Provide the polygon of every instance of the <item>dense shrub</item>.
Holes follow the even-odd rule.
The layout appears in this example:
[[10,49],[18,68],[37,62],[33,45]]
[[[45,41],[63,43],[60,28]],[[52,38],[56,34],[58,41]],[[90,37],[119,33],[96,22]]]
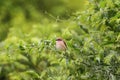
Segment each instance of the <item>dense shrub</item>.
[[[120,8],[120,4],[119,0],[90,0],[86,10],[82,11],[76,11],[69,19],[65,20],[58,18],[55,20],[40,15],[36,12],[37,14],[33,16],[33,20],[31,19],[26,20],[24,15],[25,14],[20,11],[12,20],[10,20],[12,23],[8,23],[8,25],[11,24],[12,27],[9,30],[9,31],[8,35],[6,39],[0,43],[0,80],[119,80],[120,78],[120,32],[120,19],[119,21],[120,16],[119,14]],[[68,48],[66,52],[62,51],[57,51],[55,48],[55,40],[57,37],[61,37],[66,41],[67,45]],[[34,9],[31,10],[33,10],[33,14],[34,14]],[[43,20],[39,20],[38,18],[42,19]],[[34,21],[34,19],[37,19],[37,20]],[[15,21],[17,20],[18,22]]]

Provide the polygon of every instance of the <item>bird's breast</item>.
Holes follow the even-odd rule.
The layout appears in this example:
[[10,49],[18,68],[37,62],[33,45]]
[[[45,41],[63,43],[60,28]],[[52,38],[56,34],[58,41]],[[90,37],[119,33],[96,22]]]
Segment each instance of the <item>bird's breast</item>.
[[66,48],[66,47],[63,41],[57,41],[56,44],[56,49],[61,50],[65,50]]

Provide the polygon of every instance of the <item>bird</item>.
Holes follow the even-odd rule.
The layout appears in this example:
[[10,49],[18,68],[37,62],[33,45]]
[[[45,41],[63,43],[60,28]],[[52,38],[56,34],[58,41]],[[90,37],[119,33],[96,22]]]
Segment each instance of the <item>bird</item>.
[[56,49],[59,51],[66,51],[67,47],[66,43],[65,42],[62,38],[57,38],[56,41]]
[[59,51],[63,51],[65,53],[63,54],[66,60],[66,65],[68,65],[69,61],[67,54],[67,50],[66,52],[67,48],[67,46],[65,41],[61,38],[57,38],[56,41],[56,49]]

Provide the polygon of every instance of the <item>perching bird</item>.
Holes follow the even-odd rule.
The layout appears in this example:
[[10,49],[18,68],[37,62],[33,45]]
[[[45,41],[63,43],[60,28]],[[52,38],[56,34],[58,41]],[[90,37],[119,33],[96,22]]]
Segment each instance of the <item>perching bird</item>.
[[64,54],[63,54],[66,60],[66,66],[69,62],[69,61],[66,50],[67,50],[67,46],[64,40],[60,38],[57,38],[56,41],[56,49],[59,51],[64,51]]
[[64,40],[60,38],[57,38],[56,41],[56,49],[59,51],[64,51],[64,54],[63,54],[66,59],[66,65],[67,65],[69,61],[68,58],[66,50],[67,50],[67,46]]
[[61,38],[57,38],[56,41],[56,49],[60,51],[66,51],[67,47],[66,42],[65,44],[65,40],[64,42]]

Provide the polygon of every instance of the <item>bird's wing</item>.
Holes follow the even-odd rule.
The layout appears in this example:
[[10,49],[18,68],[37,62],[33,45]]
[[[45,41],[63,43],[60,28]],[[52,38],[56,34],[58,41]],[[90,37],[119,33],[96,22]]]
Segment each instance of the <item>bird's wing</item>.
[[66,45],[64,47],[67,48],[67,44],[65,42],[65,41],[62,42]]

